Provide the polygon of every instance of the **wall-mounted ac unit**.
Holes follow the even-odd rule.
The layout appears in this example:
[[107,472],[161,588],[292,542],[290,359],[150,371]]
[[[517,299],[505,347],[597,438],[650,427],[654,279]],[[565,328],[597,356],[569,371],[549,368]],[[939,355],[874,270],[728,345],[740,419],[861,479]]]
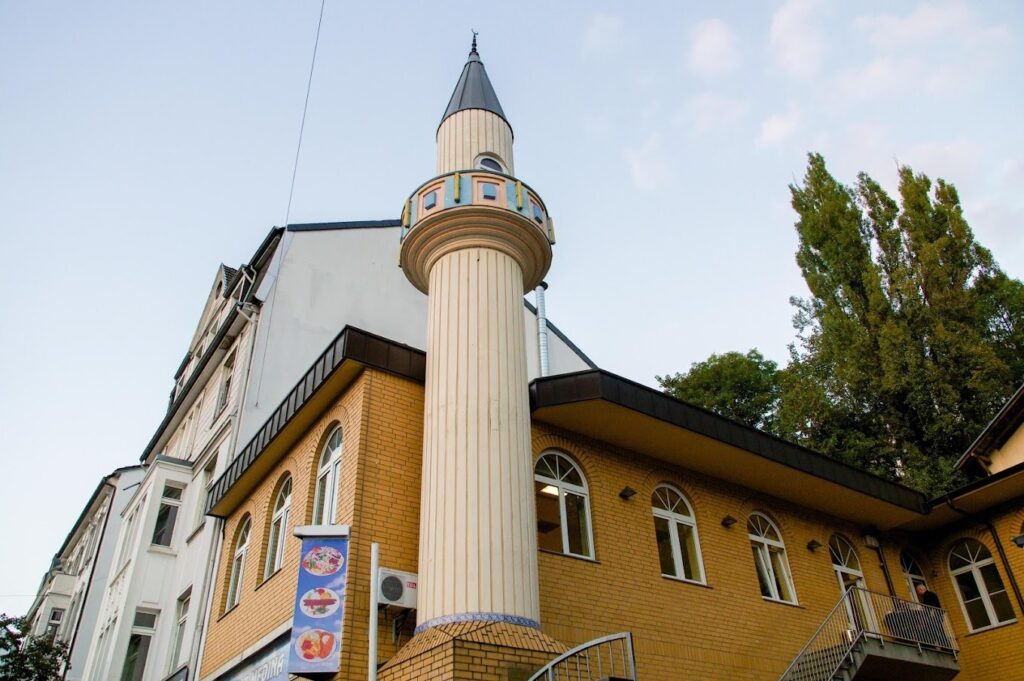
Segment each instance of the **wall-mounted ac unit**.
[[380,568],[378,576],[378,603],[390,606],[405,608],[416,608],[418,578],[417,574],[388,569]]

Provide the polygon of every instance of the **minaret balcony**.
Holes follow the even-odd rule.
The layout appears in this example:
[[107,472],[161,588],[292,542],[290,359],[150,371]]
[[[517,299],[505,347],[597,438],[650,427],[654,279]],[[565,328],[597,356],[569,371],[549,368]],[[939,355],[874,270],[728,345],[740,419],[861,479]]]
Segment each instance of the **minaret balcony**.
[[445,252],[469,246],[491,247],[506,252],[517,260],[523,269],[524,285],[528,290],[537,285],[551,263],[551,246],[555,240],[552,220],[542,200],[534,190],[513,176],[486,170],[477,169],[447,173],[425,182],[407,199],[402,212],[402,236],[401,265],[414,285],[425,293],[430,268]]

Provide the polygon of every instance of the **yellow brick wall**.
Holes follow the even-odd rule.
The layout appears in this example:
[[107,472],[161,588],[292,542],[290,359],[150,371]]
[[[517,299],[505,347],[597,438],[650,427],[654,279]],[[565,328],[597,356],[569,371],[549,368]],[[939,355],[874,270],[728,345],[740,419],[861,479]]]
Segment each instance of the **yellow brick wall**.
[[[645,681],[678,679],[682,669],[689,679],[776,679],[841,596],[826,545],[833,532],[840,532],[856,546],[868,590],[887,592],[877,553],[862,544],[859,527],[695,473],[670,469],[660,462],[535,425],[533,449],[535,458],[548,448],[563,450],[580,465],[587,477],[594,527],[595,562],[542,552],[540,556],[541,612],[544,631],[570,646],[616,631],[633,632],[640,676]],[[685,583],[661,576],[650,504],[654,488],[662,482],[672,483],[688,497],[696,517],[707,586]],[[761,597],[746,528],[746,518],[756,510],[774,519],[785,542],[799,604],[793,605],[767,601]],[[627,484],[638,492],[627,502],[617,495]],[[740,520],[729,529],[720,524],[727,514]],[[805,547],[813,538],[824,545],[813,553]]]
[[[878,554],[863,544],[858,526],[756,492],[577,436],[534,424],[533,457],[550,448],[563,450],[581,466],[589,484],[596,561],[589,561],[543,552],[539,555],[542,631],[569,647],[616,631],[632,631],[642,680],[679,679],[775,680],[841,596],[826,545],[834,531],[843,534],[856,548],[869,590],[888,592]],[[243,513],[252,513],[254,525],[240,605],[221,616],[224,584],[232,546],[224,546],[202,671],[204,677],[291,617],[299,542],[290,536],[291,527],[310,521],[313,465],[331,423],[340,422],[345,430],[339,520],[353,525],[340,679],[365,679],[370,542],[380,542],[382,566],[416,572],[423,417],[423,387],[417,383],[368,369],[317,422],[226,524],[226,537],[232,537]],[[968,681],[1008,678],[1024,666],[1023,624],[965,636],[963,618],[941,555],[950,542],[925,550],[910,540],[883,544],[896,595],[910,597],[898,562],[901,549],[913,547],[950,616],[963,650],[961,679]],[[661,577],[650,505],[652,490],[665,481],[684,491],[696,515],[707,585],[691,584]],[[776,521],[785,542],[799,604],[789,605],[762,600],[744,523],[752,511],[761,511]],[[270,502],[285,469],[294,476],[292,510],[283,570],[259,587]],[[1024,510],[1002,516],[996,524],[1019,577],[1024,575],[1024,553],[1006,540],[1020,532]],[[451,678],[451,654],[438,651],[421,658],[433,660],[421,677],[404,673],[396,678]],[[390,659],[397,651],[391,640],[391,620],[383,617],[378,631],[380,662]],[[627,484],[638,494],[624,502],[617,494]],[[720,524],[727,514],[739,520],[731,529]],[[805,545],[813,539],[824,545],[812,553]],[[992,548],[988,533],[976,533],[978,540]],[[410,623],[400,643],[408,643]]]

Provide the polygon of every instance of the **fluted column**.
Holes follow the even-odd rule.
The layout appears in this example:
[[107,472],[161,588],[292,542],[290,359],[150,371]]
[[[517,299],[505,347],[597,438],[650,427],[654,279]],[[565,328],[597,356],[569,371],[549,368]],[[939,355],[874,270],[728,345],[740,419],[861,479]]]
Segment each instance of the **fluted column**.
[[506,253],[483,247],[471,247],[444,254],[429,272],[429,304],[418,610],[418,620],[426,626],[440,618],[467,615],[474,619],[539,620],[539,607],[526,362],[522,308],[523,276],[521,265]]

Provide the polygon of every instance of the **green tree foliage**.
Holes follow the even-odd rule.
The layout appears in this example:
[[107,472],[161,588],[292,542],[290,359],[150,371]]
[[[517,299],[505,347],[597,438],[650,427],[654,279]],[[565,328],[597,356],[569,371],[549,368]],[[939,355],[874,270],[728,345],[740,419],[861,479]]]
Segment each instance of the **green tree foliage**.
[[777,372],[758,353],[715,355],[685,373],[658,379],[669,393],[933,495],[958,483],[954,462],[1024,379],[1024,284],[1001,271],[989,251],[977,243],[965,219],[955,187],[941,179],[935,182],[905,166],[899,169],[898,200],[890,197],[876,181],[862,172],[853,188],[841,184],[829,172],[821,155],[811,153],[803,183],[790,187],[799,241],[796,258],[811,296],[793,300],[798,337],[788,366]]
[[663,390],[677,398],[705,408],[742,423],[768,431],[774,431],[779,398],[779,371],[775,362],[766,359],[756,350],[751,350],[747,353],[729,352],[721,355],[713,354],[706,360],[692,364],[687,373],[656,377]]
[[0,613],[0,681],[58,681],[61,677],[61,672],[68,659],[68,648],[64,642],[54,641],[47,637],[32,637],[25,634],[29,629],[29,622],[24,618],[14,618]]

